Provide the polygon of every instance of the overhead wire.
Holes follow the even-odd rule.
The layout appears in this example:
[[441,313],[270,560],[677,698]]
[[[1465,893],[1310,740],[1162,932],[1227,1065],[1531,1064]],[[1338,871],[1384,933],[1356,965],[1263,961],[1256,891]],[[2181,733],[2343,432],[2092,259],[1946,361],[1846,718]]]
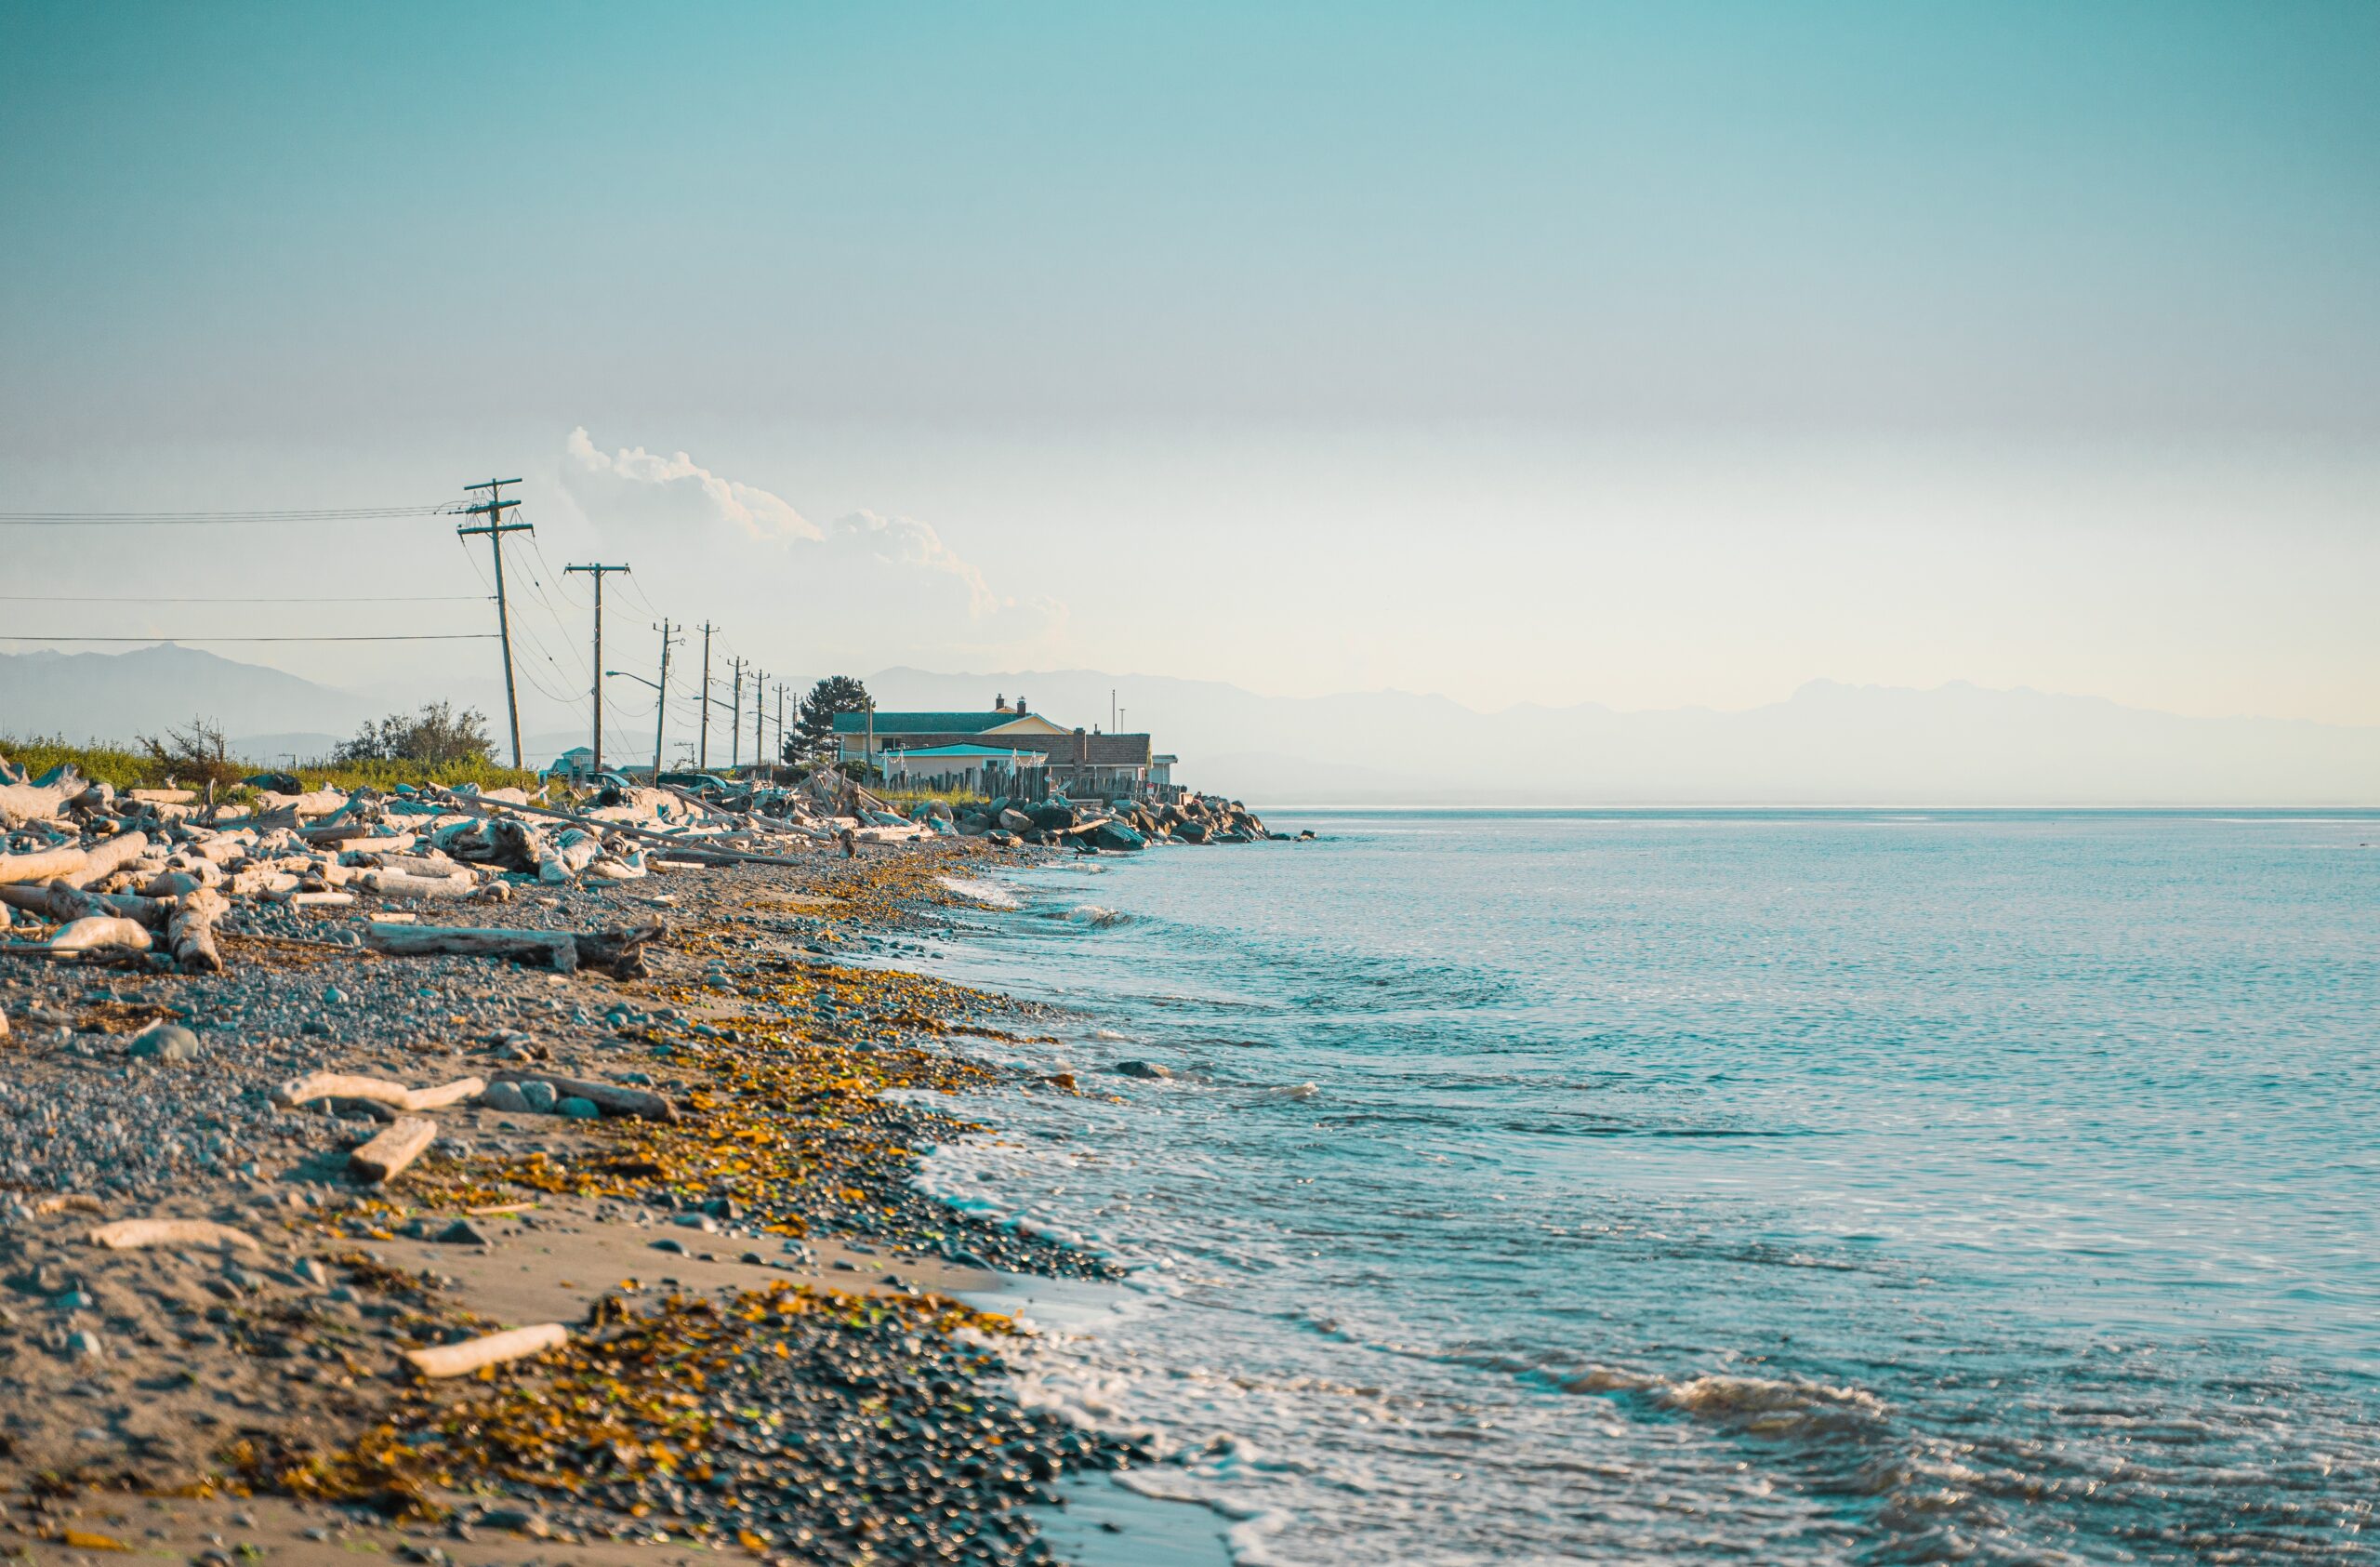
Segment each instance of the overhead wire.
[[460,508],[445,501],[435,504],[355,508],[317,508],[222,511],[0,511],[0,525],[42,526],[217,525],[365,522],[420,516],[458,514]]

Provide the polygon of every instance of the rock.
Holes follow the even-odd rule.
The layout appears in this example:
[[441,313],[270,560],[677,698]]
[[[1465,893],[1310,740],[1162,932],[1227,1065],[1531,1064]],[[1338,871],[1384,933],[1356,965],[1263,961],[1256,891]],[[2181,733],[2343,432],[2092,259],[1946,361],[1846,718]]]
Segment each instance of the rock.
[[488,1085],[480,1096],[479,1103],[482,1108],[504,1113],[529,1113],[530,1108],[522,1086],[512,1082],[497,1082]]
[[551,1526],[542,1515],[522,1509],[504,1509],[486,1513],[476,1521],[480,1526],[521,1534],[538,1538],[546,1538],[551,1534]]
[[1140,833],[1118,820],[1111,820],[1103,824],[1092,832],[1091,837],[1096,845],[1104,849],[1138,850],[1146,847],[1146,839]]
[[684,1244],[673,1237],[665,1237],[649,1243],[651,1249],[675,1255],[689,1255]]
[[201,1054],[203,1047],[196,1034],[187,1028],[160,1021],[152,1025],[134,1037],[127,1049],[128,1056],[137,1059],[154,1059],[168,1062],[182,1062],[193,1059]]
[[1119,1062],[1114,1069],[1119,1074],[1136,1078],[1152,1080],[1170,1079],[1173,1075],[1169,1069],[1159,1064],[1135,1059]]
[[601,1119],[601,1109],[591,1101],[582,1097],[572,1096],[559,1099],[554,1107],[555,1112],[566,1118],[587,1120]]
[[551,1083],[541,1080],[532,1080],[519,1084],[519,1091],[528,1110],[536,1113],[553,1113],[560,1096]]
[[78,1360],[95,1360],[104,1357],[106,1350],[104,1340],[97,1334],[88,1330],[78,1330],[68,1336],[65,1349],[71,1358]]
[[491,1239],[464,1219],[457,1219],[435,1235],[434,1240],[439,1243],[487,1246],[492,1244]]
[[1020,834],[1033,830],[1036,824],[1032,818],[1014,809],[1004,809],[999,814],[997,825],[1008,831]]

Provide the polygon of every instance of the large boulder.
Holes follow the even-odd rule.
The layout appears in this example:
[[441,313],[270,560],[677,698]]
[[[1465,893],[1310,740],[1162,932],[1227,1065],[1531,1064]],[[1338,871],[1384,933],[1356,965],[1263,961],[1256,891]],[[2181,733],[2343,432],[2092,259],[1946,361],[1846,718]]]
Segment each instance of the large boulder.
[[1128,850],[1140,850],[1146,846],[1146,839],[1138,831],[1119,819],[1112,819],[1100,825],[1090,834],[1093,842],[1101,849]]

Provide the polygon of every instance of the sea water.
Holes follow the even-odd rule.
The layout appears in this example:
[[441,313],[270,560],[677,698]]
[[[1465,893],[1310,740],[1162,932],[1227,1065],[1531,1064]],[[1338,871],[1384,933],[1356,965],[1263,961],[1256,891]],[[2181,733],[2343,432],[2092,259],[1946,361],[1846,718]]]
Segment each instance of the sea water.
[[[2380,817],[2274,814],[1841,813],[1280,814],[1321,841],[1106,857],[999,878],[932,962],[946,976],[1064,1004],[1052,1042],[990,1047],[1040,1071],[1074,1070],[1085,1093],[999,1094],[970,1105],[997,1133],[936,1151],[920,1180],[953,1202],[1104,1250],[1134,1270],[1129,1285],[1053,1318],[1017,1359],[1020,1396],[1152,1441],[1162,1457],[1130,1482],[1215,1507],[1246,1563],[1632,1561],[2293,1561],[2361,1559],[2380,1482]],[[1164,1067],[1166,1080],[1117,1074],[1125,1060]]]

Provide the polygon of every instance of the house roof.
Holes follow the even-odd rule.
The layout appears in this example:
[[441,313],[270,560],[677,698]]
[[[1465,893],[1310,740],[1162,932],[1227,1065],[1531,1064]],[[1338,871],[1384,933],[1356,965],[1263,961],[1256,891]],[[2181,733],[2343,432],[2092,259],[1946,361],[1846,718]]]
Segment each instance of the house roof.
[[[946,734],[972,735],[1013,728],[1025,732],[1064,732],[1039,715],[1003,710],[977,712],[919,711],[879,711],[874,714],[874,732],[879,737],[907,734]],[[868,727],[866,712],[847,711],[834,715],[834,732],[839,735],[861,734]]]

